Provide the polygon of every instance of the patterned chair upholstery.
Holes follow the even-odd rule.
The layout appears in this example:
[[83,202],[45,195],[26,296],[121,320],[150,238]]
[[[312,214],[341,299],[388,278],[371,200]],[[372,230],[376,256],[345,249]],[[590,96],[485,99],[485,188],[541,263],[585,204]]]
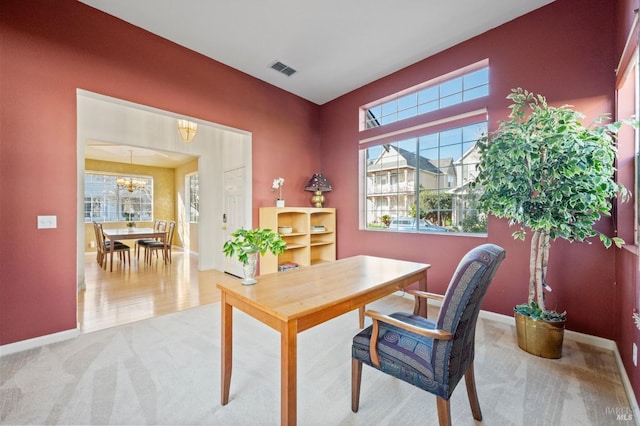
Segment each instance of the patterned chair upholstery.
[[[476,391],[473,366],[476,323],[482,301],[488,287],[505,255],[504,248],[491,244],[484,244],[473,249],[460,261],[444,296],[418,291],[409,291],[414,295],[416,302],[414,313],[398,313],[384,315],[369,310],[364,314],[372,318],[373,324],[354,337],[352,348],[352,412],[358,412],[362,367],[363,363],[436,395],[439,425],[450,425],[450,411],[449,400],[460,379],[464,376],[473,417],[477,420],[482,419]],[[443,301],[436,322],[418,315],[420,307],[429,297]]]

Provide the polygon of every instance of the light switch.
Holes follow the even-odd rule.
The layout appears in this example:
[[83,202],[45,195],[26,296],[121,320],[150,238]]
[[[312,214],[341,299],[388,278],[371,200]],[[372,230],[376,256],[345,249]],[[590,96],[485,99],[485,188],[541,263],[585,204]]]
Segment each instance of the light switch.
[[49,229],[56,228],[57,226],[57,216],[53,215],[48,215],[44,216],[40,215],[37,218],[37,228],[40,229]]

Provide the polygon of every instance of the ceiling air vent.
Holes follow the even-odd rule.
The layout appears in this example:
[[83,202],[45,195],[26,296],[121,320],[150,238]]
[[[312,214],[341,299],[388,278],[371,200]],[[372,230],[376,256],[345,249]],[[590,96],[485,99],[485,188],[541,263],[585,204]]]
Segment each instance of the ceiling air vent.
[[286,76],[290,76],[296,72],[296,70],[278,61],[276,61],[272,66],[271,64],[271,68],[277,71],[286,75]]

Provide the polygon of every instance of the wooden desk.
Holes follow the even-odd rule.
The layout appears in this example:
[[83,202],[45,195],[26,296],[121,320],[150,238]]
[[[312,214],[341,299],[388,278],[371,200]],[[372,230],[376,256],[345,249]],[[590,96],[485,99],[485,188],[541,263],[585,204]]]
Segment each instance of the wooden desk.
[[426,290],[427,271],[430,265],[368,256],[356,256],[336,261],[304,267],[298,269],[259,276],[257,284],[249,286],[242,285],[239,280],[216,284],[221,291],[221,314],[222,318],[221,351],[221,405],[228,404],[232,365],[232,307],[237,308],[281,333],[281,425],[295,425],[297,413],[297,334],[314,326],[353,310],[362,308],[367,304],[412,284],[418,281],[420,290]]
[[[125,228],[109,229],[103,228],[103,233],[107,239],[111,240],[112,242],[118,240],[133,240],[149,238],[162,240],[165,244],[165,254],[164,258],[166,264],[167,258],[166,253],[167,249],[166,245],[167,243],[166,239],[167,231],[158,231],[151,228],[137,228],[134,227],[130,228]],[[114,245],[113,242],[110,246],[110,269],[112,272],[113,262],[113,249]]]

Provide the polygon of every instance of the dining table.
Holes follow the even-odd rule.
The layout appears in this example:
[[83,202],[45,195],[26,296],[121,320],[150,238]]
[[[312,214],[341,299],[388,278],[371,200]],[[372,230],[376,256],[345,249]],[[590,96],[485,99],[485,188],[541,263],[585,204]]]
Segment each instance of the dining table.
[[356,309],[363,313],[365,305],[406,287],[417,283],[420,290],[426,291],[428,264],[363,255],[317,264],[281,272],[277,272],[256,277],[257,284],[244,286],[239,279],[217,283],[221,292],[221,405],[229,404],[232,364],[233,307],[238,309],[279,332],[281,336],[281,425],[295,425],[297,421],[297,335],[301,332]]
[[113,271],[113,253],[114,241],[126,240],[151,239],[155,239],[164,243],[164,254],[165,264],[167,261],[167,252],[168,248],[166,239],[167,231],[162,231],[151,228],[145,228],[129,227],[127,228],[103,228],[103,233],[106,239],[113,241],[109,248],[110,256],[110,270]]

